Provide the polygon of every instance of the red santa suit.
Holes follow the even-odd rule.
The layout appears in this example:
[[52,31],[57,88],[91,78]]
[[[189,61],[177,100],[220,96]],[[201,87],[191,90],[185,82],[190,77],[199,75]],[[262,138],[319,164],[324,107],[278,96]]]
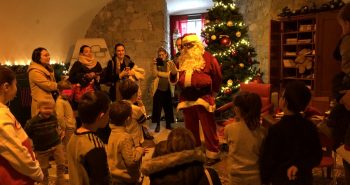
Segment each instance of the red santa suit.
[[177,83],[181,90],[178,107],[178,109],[183,110],[185,125],[187,129],[191,130],[195,137],[197,146],[201,144],[199,133],[199,122],[200,120],[205,139],[206,149],[206,156],[213,159],[218,158],[218,138],[216,132],[216,125],[214,117],[215,103],[215,97],[212,95],[219,92],[222,79],[221,68],[215,57],[208,52],[205,51],[203,55],[204,63],[204,67],[199,70],[187,69],[181,71],[181,67],[177,75],[170,75],[170,82]]

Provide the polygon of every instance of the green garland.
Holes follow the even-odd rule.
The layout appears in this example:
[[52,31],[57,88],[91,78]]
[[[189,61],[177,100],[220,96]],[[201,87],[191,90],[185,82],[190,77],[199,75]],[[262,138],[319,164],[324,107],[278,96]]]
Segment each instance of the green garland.
[[[69,66],[69,64],[61,65],[63,64],[53,64],[51,65],[54,70],[55,77],[56,81],[60,81],[62,76],[65,75],[66,72]],[[17,76],[18,75],[27,73],[28,67],[28,65],[3,65],[9,68],[15,72]]]

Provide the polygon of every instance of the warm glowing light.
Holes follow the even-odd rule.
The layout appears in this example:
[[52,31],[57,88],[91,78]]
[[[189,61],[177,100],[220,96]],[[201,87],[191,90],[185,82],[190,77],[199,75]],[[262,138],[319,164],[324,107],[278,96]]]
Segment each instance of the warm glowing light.
[[[19,60],[9,61],[10,60],[2,61],[0,63],[2,65],[11,66],[15,66],[17,65],[22,66],[26,66],[30,64],[31,62],[31,60],[29,59],[21,59],[23,60]],[[62,61],[58,60],[52,60],[51,59],[50,64],[55,64],[62,65],[62,66],[66,64]]]

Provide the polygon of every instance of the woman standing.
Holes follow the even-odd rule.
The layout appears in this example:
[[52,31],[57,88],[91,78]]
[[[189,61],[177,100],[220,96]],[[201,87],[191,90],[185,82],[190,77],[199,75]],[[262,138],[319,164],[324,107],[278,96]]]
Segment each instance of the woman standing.
[[34,50],[32,54],[32,61],[28,69],[30,86],[32,99],[31,110],[31,115],[32,117],[36,116],[38,112],[37,107],[37,102],[40,100],[50,100],[54,101],[53,92],[57,91],[57,84],[54,75],[54,71],[50,64],[50,54],[45,48],[39,47]]
[[[88,45],[84,45],[80,47],[79,53],[79,57],[78,61],[75,62],[69,72],[69,81],[73,84],[73,88],[75,91],[75,95],[74,99],[75,103],[77,103],[82,95],[87,92],[89,91],[93,91],[97,89],[100,89],[100,75],[102,71],[102,68],[99,62],[96,61],[91,52],[91,47],[87,46]],[[72,109],[76,109],[75,105]]]
[[160,131],[160,126],[161,112],[163,108],[164,110],[165,117],[166,123],[166,128],[171,130],[171,125],[174,121],[174,118],[172,104],[172,94],[174,87],[170,85],[168,78],[169,74],[168,58],[168,54],[165,49],[161,47],[158,50],[158,58],[154,60],[151,68],[152,70],[152,74],[154,78],[152,88],[153,103],[152,116],[152,122],[157,124],[155,129],[155,133]]
[[114,48],[115,49],[114,54],[112,58],[113,59],[109,61],[105,70],[105,74],[103,76],[103,83],[106,83],[110,88],[109,92],[110,94],[110,99],[113,101],[120,100],[122,99],[119,92],[119,82],[120,80],[129,79],[136,81],[140,88],[140,86],[139,82],[144,79],[145,73],[144,69],[143,69],[139,67],[132,61],[128,55],[125,55],[125,48],[124,44],[120,43],[117,43]]
[[19,123],[10,111],[6,104],[16,96],[17,89],[16,85],[17,85],[16,77],[14,72],[6,67],[0,66],[0,184],[33,185],[35,181],[42,181],[44,176],[37,160],[35,159],[30,140]]

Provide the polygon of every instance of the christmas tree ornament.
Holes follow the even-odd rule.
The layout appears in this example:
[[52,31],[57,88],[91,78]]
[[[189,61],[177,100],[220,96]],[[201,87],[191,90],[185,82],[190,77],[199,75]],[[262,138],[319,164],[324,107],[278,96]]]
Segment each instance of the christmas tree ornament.
[[231,54],[233,56],[237,56],[237,51],[235,50],[233,50]]
[[232,94],[232,89],[230,88],[226,88],[224,91],[225,94],[228,95]]
[[232,86],[233,84],[233,80],[231,79],[230,78],[227,82],[227,83],[228,86]]
[[207,19],[206,21],[205,19],[205,24],[209,24],[210,22],[211,21]]
[[205,39],[205,42],[208,46],[209,43],[209,39]]
[[239,31],[236,32],[236,37],[241,37],[241,32]]
[[256,75],[256,76],[253,77],[251,81],[251,82],[258,83],[263,83],[262,76],[262,75],[259,71]]
[[232,21],[228,21],[226,25],[229,27],[232,27],[233,26],[233,22]]
[[251,57],[249,57],[248,60],[248,64],[251,64],[249,65],[253,64],[253,61]]
[[216,35],[212,35],[211,38],[211,40],[216,40],[217,39]]
[[229,37],[227,36],[223,36],[220,40],[220,44],[226,46],[227,46],[231,45],[231,41]]
[[239,63],[239,66],[242,68],[244,68],[244,64],[243,63]]

